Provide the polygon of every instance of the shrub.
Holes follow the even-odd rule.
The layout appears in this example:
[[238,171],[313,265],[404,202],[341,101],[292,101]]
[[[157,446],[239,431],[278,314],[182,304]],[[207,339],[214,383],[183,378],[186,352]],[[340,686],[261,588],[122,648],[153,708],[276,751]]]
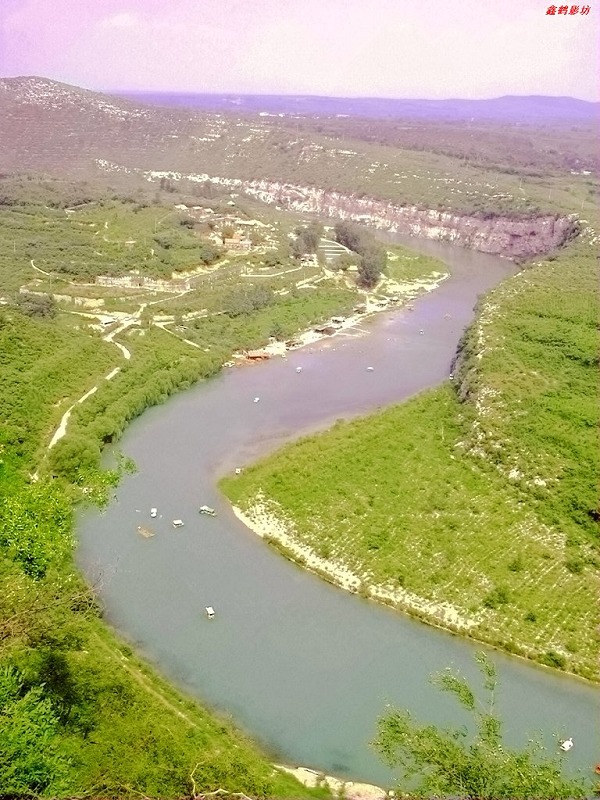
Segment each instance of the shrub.
[[486,608],[495,609],[502,605],[509,604],[510,599],[508,590],[504,587],[499,586],[494,588],[483,600],[483,604]]
[[539,658],[540,663],[550,667],[556,668],[564,670],[566,666],[566,658],[560,654],[559,654],[554,651],[547,651],[546,653],[542,654]]

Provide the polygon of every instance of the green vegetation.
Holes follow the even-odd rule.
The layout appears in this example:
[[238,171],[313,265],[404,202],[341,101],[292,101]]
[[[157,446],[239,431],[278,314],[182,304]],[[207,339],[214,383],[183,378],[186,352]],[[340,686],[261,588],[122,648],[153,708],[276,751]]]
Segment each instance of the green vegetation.
[[359,255],[358,266],[358,276],[359,284],[366,288],[372,288],[377,284],[381,275],[385,271],[387,264],[387,253],[384,247],[376,241],[374,236],[368,231],[346,222],[337,222],[334,228],[334,232],[336,241]]
[[591,789],[582,779],[563,778],[560,763],[554,756],[550,757],[541,743],[532,740],[524,751],[511,751],[502,742],[502,723],[495,711],[495,698],[497,683],[495,668],[483,652],[475,656],[483,679],[486,701],[480,702],[465,679],[449,670],[434,676],[432,682],[443,691],[452,694],[473,720],[474,733],[470,735],[465,727],[457,729],[439,729],[434,726],[419,726],[408,712],[398,710],[388,713],[380,721],[376,748],[390,766],[402,768],[400,788],[406,788],[406,782],[416,777],[418,786],[410,795],[419,797],[452,796],[482,800],[498,800],[502,798],[519,798],[523,800],[580,798],[589,796]]
[[[157,797],[181,796],[193,789],[241,791],[258,796],[322,796],[323,790],[307,791],[290,777],[276,774],[264,757],[233,728],[182,697],[142,664],[102,626],[94,593],[79,578],[72,563],[72,504],[88,496],[102,501],[119,474],[98,469],[102,444],[119,437],[128,421],[150,405],[164,401],[172,393],[216,372],[235,349],[264,343],[276,331],[289,336],[323,314],[344,311],[352,302],[353,292],[330,287],[289,292],[290,283],[275,277],[235,288],[242,264],[218,277],[211,276],[190,307],[195,311],[201,299],[216,309],[227,301],[229,314],[190,321],[189,333],[199,346],[180,341],[185,334],[150,326],[151,317],[122,336],[133,356],[125,362],[112,344],[90,330],[85,317],[62,314],[50,294],[19,293],[15,304],[0,310],[0,401],[3,411],[0,433],[0,712],[6,723],[0,726],[0,791],[57,796],[90,793],[118,797],[140,794]],[[164,208],[139,207],[120,200],[90,200],[97,204],[66,215],[64,209],[78,192],[31,181],[32,192],[39,190],[39,202],[29,203],[18,192],[30,188],[17,180],[3,196],[0,235],[14,244],[0,268],[4,288],[12,291],[33,274],[31,265],[18,256],[22,244],[38,249],[24,251],[52,276],[60,274],[63,254],[69,252],[72,276],[83,277],[109,271],[79,222],[128,239],[135,224],[152,233],[167,221],[154,219]],[[48,452],[47,446],[64,412],[96,384],[98,391],[73,408],[66,435]],[[173,263],[188,263],[190,256],[177,228],[173,242],[162,249],[173,250]],[[131,251],[119,245],[112,254],[115,275],[129,268]],[[45,278],[50,292],[65,281]],[[121,369],[110,382],[103,379],[117,364]]]
[[445,274],[449,271],[449,267],[435,258],[414,252],[398,245],[388,246],[387,265],[385,269],[385,275],[398,283],[420,280],[435,273],[441,273]]
[[[294,289],[296,282],[321,278],[321,270],[297,266],[284,237],[298,224],[288,214],[278,229],[279,249],[215,264],[218,253],[192,220],[172,204],[191,199],[228,212],[228,196],[216,186],[162,178],[149,189],[142,175],[110,175],[134,188],[128,197],[107,188],[24,177],[0,179],[0,288],[11,305],[0,310],[0,792],[46,796],[179,797],[198,787],[260,796],[322,796],[275,772],[263,756],[229,725],[171,689],[103,625],[94,591],[79,578],[72,561],[72,506],[86,497],[102,501],[120,471],[101,472],[99,454],[104,443],[119,438],[128,421],[172,393],[216,372],[234,350],[290,336],[303,326],[347,310],[356,298],[340,279]],[[368,421],[338,427],[328,437],[302,443],[269,466],[247,471],[228,491],[243,505],[252,501],[261,487],[299,524],[301,534],[324,558],[343,560],[363,578],[362,592],[376,582],[389,589],[387,601],[561,669],[597,678],[592,600],[597,594],[597,554],[593,544],[596,451],[590,434],[597,414],[591,400],[596,363],[591,335],[594,287],[588,250],[577,244],[561,259],[534,269],[499,290],[465,341],[457,376],[458,398],[446,387]],[[116,157],[155,170],[160,163],[227,177],[281,179],[432,207],[486,213],[533,213],[539,205],[560,210],[592,206],[597,182],[534,170],[521,182],[493,152],[473,166],[455,142],[435,154],[400,149],[389,139],[364,142],[362,133],[292,135],[284,127],[209,115],[178,124],[169,116],[168,135],[160,117],[109,130]],[[210,264],[211,270],[192,279],[192,291],[180,295],[99,288],[91,283],[97,274],[118,276],[139,267],[144,275],[168,278],[173,272]],[[47,295],[69,295],[103,302],[102,311],[139,312],[141,321],[116,337],[133,352],[128,362],[70,305]],[[440,266],[394,247],[386,271],[395,280],[421,277]],[[73,409],[66,436],[46,452],[62,415],[88,390],[98,384],[98,392]],[[26,162],[45,149],[46,126],[33,129]],[[77,149],[69,148],[68,163],[79,168]],[[311,253],[313,227],[300,236]],[[157,328],[153,314],[171,315]],[[182,124],[180,139],[171,136],[173,125]],[[103,379],[117,365],[121,371],[108,382]],[[560,604],[561,593],[569,598],[569,608]],[[23,283],[29,291],[14,300]]]
[[4,446],[0,468],[0,477],[4,491],[14,475],[19,481],[35,471],[42,450],[46,445],[61,416],[75,399],[89,388],[115,364],[114,347],[95,336],[85,335],[58,321],[54,322],[33,320],[16,312],[0,310],[0,393],[2,409],[2,425],[0,429],[0,446]]
[[[270,180],[313,186],[358,196],[370,196],[401,204],[471,213],[530,215],[542,209],[552,212],[575,208],[590,213],[595,209],[598,189],[597,174],[573,176],[569,170],[594,169],[597,163],[595,136],[590,125],[575,130],[553,127],[548,129],[514,126],[489,125],[467,127],[461,124],[433,126],[434,136],[429,136],[430,123],[392,124],[395,133],[387,135],[385,120],[364,121],[373,131],[363,137],[355,121],[294,119],[293,128],[278,120],[242,119],[230,114],[217,119],[208,114],[194,121],[192,134],[203,140],[192,148],[173,142],[169,149],[169,163],[182,173],[196,174],[200,158],[203,172],[228,178]],[[157,160],[165,157],[147,147],[143,153],[136,154],[136,161],[142,169],[156,169]],[[199,184],[181,181],[178,188],[196,191]],[[118,151],[114,162],[121,163]]]
[[597,440],[598,406],[598,269],[586,240],[574,243],[559,256],[528,269],[493,292],[481,306],[479,318],[463,339],[457,372],[460,380],[460,393],[476,411],[476,419],[465,446],[490,461],[507,475],[514,469],[512,481],[519,484],[542,522],[565,535],[567,551],[574,546],[573,559],[579,556],[578,546],[593,541],[598,544],[597,510],[599,469]]
[[[55,321],[33,320],[11,309],[0,312],[0,403],[3,409],[0,473],[2,500],[0,507],[0,739],[0,792],[51,797],[90,794],[106,797],[140,796],[175,797],[191,792],[193,783],[206,792],[220,788],[260,796],[321,796],[323,792],[306,790],[289,777],[277,774],[263,756],[231,726],[175,692],[103,627],[94,594],[79,578],[72,563],[72,501],[77,495],[74,480],[97,492],[118,478],[115,473],[98,473],[96,461],[102,437],[119,435],[127,420],[153,402],[158,402],[184,383],[219,367],[207,354],[186,347],[165,332],[152,330],[135,342],[131,369],[98,392],[93,414],[83,404],[67,436],[50,453],[50,464],[62,477],[53,480],[44,467],[37,482],[29,482],[29,474],[42,462],[41,449],[65,408],[115,363],[114,346]],[[151,369],[155,394],[148,395],[144,379]],[[85,464],[85,449],[93,448],[93,458]]]
[[455,384],[425,393],[405,404],[352,423],[338,423],[331,431],[293,444],[236,477],[222,481],[229,498],[248,509],[262,496],[272,512],[293,523],[299,540],[323,558],[343,564],[384,601],[426,619],[554,667],[598,680],[595,598],[598,592],[598,554],[594,543],[599,465],[594,429],[597,422],[596,265],[585,242],[578,242],[553,261],[532,267],[490,294],[464,341]]
[[66,189],[58,190],[54,181],[34,185],[40,196],[38,201],[26,195],[27,182],[14,180],[1,183],[0,212],[0,290],[15,292],[26,281],[45,278],[44,273],[50,273],[50,277],[85,283],[99,275],[120,276],[134,269],[142,269],[145,275],[160,278],[170,278],[173,271],[214,263],[220,254],[219,249],[202,239],[184,223],[189,219],[171,206],[156,205],[143,198],[112,198],[108,194],[78,205],[72,211],[66,202],[79,199],[77,193]]
[[305,254],[312,254],[316,253],[323,233],[323,226],[317,222],[313,222],[306,226],[299,226],[295,231],[297,238],[293,241],[292,249],[294,256],[298,258]]
[[[245,264],[238,258],[214,274],[199,277],[197,288],[181,298],[159,297],[156,304],[175,314],[176,329],[156,327],[151,312],[118,336],[133,355],[128,361],[79,314],[66,314],[48,293],[23,293],[0,312],[0,404],[4,412],[0,432],[0,714],[11,723],[0,726],[0,784],[2,791],[57,796],[91,793],[109,797],[136,795],[171,797],[191,792],[194,783],[205,792],[219,788],[261,796],[323,796],[324,790],[306,790],[290,777],[279,775],[241,734],[172,689],[105,630],[94,594],[77,575],[72,560],[72,505],[86,497],[103,502],[119,473],[99,470],[101,446],[120,437],[129,420],[177,391],[217,372],[235,349],[263,345],[271,335],[288,336],[328,315],[345,311],[355,302],[355,293],[332,282],[315,288],[295,289],[294,281],[315,278],[321,270],[295,267],[287,255],[291,276],[271,274],[282,268],[247,259],[262,277],[239,282]],[[63,206],[77,193],[51,183],[41,185],[39,203],[27,204],[17,191],[23,185],[17,181],[0,214],[0,237],[19,216],[23,240],[31,241],[44,226],[55,233],[35,240],[44,253],[35,256],[52,276],[60,273],[62,234],[70,248],[73,219],[97,213],[119,237],[130,237],[132,221],[143,219],[146,209],[115,199],[65,215]],[[23,277],[30,279],[32,267],[18,261],[18,242],[0,269],[6,289],[12,290]],[[105,261],[88,260],[91,248],[81,238],[79,272],[105,270]],[[65,437],[46,450],[62,416],[73,405]],[[126,269],[130,255],[125,247],[114,254],[115,275]],[[176,262],[188,260],[185,246],[178,240],[172,245]],[[214,313],[182,321],[184,311],[197,313],[199,306]],[[54,289],[65,280],[49,278],[36,288]],[[81,404],[75,402],[96,385],[98,389]],[[133,298],[123,302],[130,312],[138,306]],[[120,372],[105,380],[117,365]]]
[[191,340],[228,355],[235,350],[251,347],[257,347],[265,343],[270,336],[281,340],[291,338],[302,328],[318,323],[332,315],[348,312],[356,302],[356,294],[348,289],[336,288],[324,288],[315,290],[292,290],[288,296],[271,295],[268,303],[251,314],[239,314],[237,310],[244,295],[235,297],[238,302],[235,312],[217,316],[198,318],[191,323],[185,335]]

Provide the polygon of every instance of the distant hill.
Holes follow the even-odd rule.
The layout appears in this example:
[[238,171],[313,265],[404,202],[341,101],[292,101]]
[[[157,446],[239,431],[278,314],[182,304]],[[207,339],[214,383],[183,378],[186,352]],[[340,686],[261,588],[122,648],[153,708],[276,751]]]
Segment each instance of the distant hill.
[[[128,154],[142,154],[149,141],[158,146],[165,137],[181,124],[182,112],[154,107],[146,107],[121,97],[115,97],[35,76],[0,79],[0,169],[7,171],[22,170],[41,170],[73,172],[84,164],[88,165],[98,158],[108,158]],[[190,117],[189,112],[183,112],[183,116]]]
[[116,95],[139,102],[166,107],[181,107],[217,111],[231,111],[242,113],[331,116],[357,116],[376,119],[397,119],[401,118],[443,120],[486,120],[530,123],[540,123],[554,120],[591,121],[600,117],[600,103],[593,103],[569,97],[527,96],[508,96],[492,99],[475,100],[465,99],[432,100],[420,99],[350,98],[285,95],[249,95],[140,92],[117,92]]
[[[600,115],[600,105],[570,98],[508,97],[491,100],[458,100],[438,101],[259,96],[169,95],[136,94],[113,96],[34,76],[0,79],[0,172],[31,171],[92,179],[109,172],[121,184],[145,181],[140,172],[174,172],[230,178],[290,181],[305,185],[323,185],[411,202],[459,204],[471,209],[472,202],[445,184],[444,191],[427,176],[442,156],[455,160],[443,163],[455,179],[466,164],[506,173],[541,177],[551,172],[595,175],[599,167],[594,115]],[[151,104],[162,99],[173,103],[167,107]],[[432,161],[423,160],[419,153],[432,153]],[[402,181],[397,177],[406,172],[413,176]],[[411,180],[419,182],[419,190],[409,186]],[[404,112],[407,118],[390,117]]]

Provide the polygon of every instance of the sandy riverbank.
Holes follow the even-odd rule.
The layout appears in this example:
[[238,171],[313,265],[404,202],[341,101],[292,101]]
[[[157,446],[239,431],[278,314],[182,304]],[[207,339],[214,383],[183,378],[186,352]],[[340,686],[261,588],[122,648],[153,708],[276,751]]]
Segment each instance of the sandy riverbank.
[[394,792],[388,792],[377,786],[370,784],[347,781],[304,767],[290,767],[282,765],[273,765],[279,770],[294,776],[298,781],[308,788],[327,787],[330,791],[333,797],[343,798],[347,800],[385,800],[394,796]]
[[245,510],[233,505],[233,511],[243,524],[260,537],[277,543],[292,560],[341,588],[352,593],[360,593],[364,596],[410,613],[415,613],[426,618],[430,624],[467,631],[478,624],[478,620],[466,617],[463,611],[448,603],[431,601],[403,589],[371,583],[340,562],[320,557],[310,546],[301,542],[293,521],[289,520],[274,501],[269,501],[261,493],[254,500],[249,509]]
[[[284,357],[288,351],[297,349],[314,344],[324,339],[329,339],[338,334],[356,330],[361,322],[375,314],[396,309],[406,308],[410,301],[437,288],[442,281],[449,277],[448,273],[433,272],[428,279],[404,283],[399,283],[386,278],[382,282],[377,288],[377,295],[364,294],[361,298],[359,305],[363,305],[365,310],[347,317],[342,321],[333,325],[334,332],[330,334],[319,332],[312,328],[293,336],[294,345],[290,346],[282,341],[274,341],[260,348],[260,352],[265,354],[265,357],[280,356]],[[228,363],[246,363],[246,353],[235,353],[233,357],[237,361]]]

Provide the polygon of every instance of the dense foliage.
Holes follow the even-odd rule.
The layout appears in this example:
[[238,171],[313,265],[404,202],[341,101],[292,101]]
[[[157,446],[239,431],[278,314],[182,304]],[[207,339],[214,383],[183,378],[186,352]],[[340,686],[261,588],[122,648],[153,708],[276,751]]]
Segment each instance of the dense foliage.
[[335,240],[359,255],[358,270],[359,283],[366,288],[371,288],[376,285],[387,264],[387,253],[384,247],[378,243],[370,232],[346,222],[339,222],[334,226]]
[[[172,272],[215,262],[221,253],[220,249],[199,237],[192,229],[180,223],[187,218],[174,208],[152,203],[145,198],[113,198],[109,194],[78,204],[75,209],[64,206],[67,201],[81,198],[63,186],[58,192],[54,182],[32,186],[33,197],[27,197],[28,180],[0,179],[0,192],[4,189],[4,202],[0,204],[0,290],[16,291],[23,283],[37,279],[62,278],[80,283],[93,282],[97,274],[118,277],[143,267],[144,274],[158,278],[170,278]],[[36,192],[42,195],[36,203]]]
[[[186,302],[194,312],[205,302],[216,315],[189,319],[185,334],[151,325],[151,315],[123,337],[133,357],[128,361],[77,312],[57,315],[58,306],[49,294],[23,292],[0,312],[0,486],[0,787],[2,792],[63,796],[84,792],[118,797],[137,792],[149,796],[179,796],[191,790],[191,777],[205,792],[222,788],[260,796],[311,795],[292,779],[275,774],[266,760],[233,729],[179,695],[145,667],[102,626],[94,592],[82,583],[72,565],[72,503],[83,496],[102,499],[118,474],[98,469],[102,444],[120,437],[129,419],[181,389],[215,373],[235,349],[265,344],[271,334],[291,335],[311,321],[350,308],[354,295],[349,290],[327,287],[305,292],[289,291],[290,281],[279,278],[239,284],[240,265],[232,264],[217,275],[200,278],[196,290],[182,297],[178,307],[172,295],[165,297],[166,310],[181,317]],[[93,275],[106,265],[92,249],[99,239],[131,236],[131,225],[151,212],[142,225],[162,231],[165,220],[155,216],[165,209],[83,195],[92,205],[67,216],[64,210],[76,197],[64,187],[54,193],[54,183],[30,186],[40,190],[40,203],[26,203],[26,184],[14,180],[4,197],[0,236],[14,236],[9,227],[21,215],[24,237],[43,229],[35,262],[51,275],[44,279],[51,293],[61,268],[61,247],[74,245],[71,232],[90,216],[99,220],[81,240],[81,261],[72,260],[79,279],[88,267]],[[192,227],[178,225],[172,237],[163,231],[153,245],[172,251],[175,263],[187,260],[185,237]],[[6,288],[32,275],[32,266],[19,260],[17,239],[12,254],[0,267]],[[67,410],[72,409],[65,435],[48,451],[50,438]],[[115,252],[117,274],[129,265],[129,249]],[[96,385],[99,389],[82,404],[74,402]],[[292,275],[292,281],[307,275],[304,268]],[[120,371],[105,381],[117,363]]]
[[320,240],[323,233],[323,226],[317,222],[313,222],[306,226],[301,226],[295,229],[296,237],[292,245],[292,251],[295,257],[299,257],[305,254],[313,254],[317,252]]
[[[51,450],[47,462],[40,451],[65,408],[115,363],[115,347],[57,320],[34,320],[8,309],[0,317],[0,352],[2,359],[0,401],[5,414],[1,431],[0,581],[0,793],[58,797],[84,793],[109,797],[137,796],[174,797],[191,792],[192,781],[205,792],[221,788],[261,796],[307,796],[311,794],[292,779],[274,773],[267,761],[236,731],[166,685],[102,626],[94,593],[78,578],[72,563],[72,504],[75,481],[94,495],[117,476],[97,471],[99,442],[121,433],[128,419],[187,383],[218,368],[221,359],[183,344],[165,332],[152,330],[131,344],[135,359],[118,382],[108,383],[95,395],[98,405],[70,421],[68,435]],[[28,478],[37,465],[40,475],[36,482]],[[153,374],[151,391],[145,377]],[[63,477],[51,479],[48,469]]]
[[[128,421],[148,407],[217,370],[233,350],[263,344],[269,336],[292,336],[299,328],[352,307],[353,292],[326,284],[303,291],[291,290],[289,248],[285,245],[250,263],[260,271],[260,282],[240,291],[241,266],[236,262],[200,279],[185,297],[156,297],[154,309],[175,316],[175,328],[148,327],[150,316],[122,338],[134,355],[125,365],[112,345],[86,329],[85,319],[68,325],[48,296],[74,283],[80,296],[95,299],[96,286],[87,286],[98,274],[120,276],[139,266],[148,276],[169,277],[173,271],[213,264],[220,251],[198,238],[194,222],[172,208],[178,182],[165,178],[155,199],[138,192],[126,198],[96,187],[3,177],[0,186],[0,288],[14,305],[0,313],[0,488],[0,791],[15,794],[177,797],[191,790],[191,776],[205,792],[219,788],[261,796],[304,796],[311,794],[292,781],[274,774],[270,765],[240,734],[170,688],[103,627],[94,591],[82,583],[72,564],[72,503],[84,495],[101,497],[119,475],[97,469],[101,445],[120,436]],[[498,417],[496,434],[506,453],[527,463],[518,486],[495,467],[448,446],[459,439],[468,445],[474,413],[444,391],[380,421],[380,441],[357,433],[366,461],[358,462],[360,482],[370,492],[356,501],[356,475],[336,473],[347,508],[321,509],[338,522],[327,530],[348,532],[351,505],[353,524],[377,515],[376,482],[386,503],[385,466],[372,459],[376,444],[385,457],[391,419],[396,433],[412,420],[429,463],[417,463],[415,441],[404,440],[410,472],[429,475],[431,492],[412,498],[414,515],[425,514],[424,553],[450,529],[456,542],[428,572],[393,548],[394,529],[371,523],[366,537],[354,541],[355,554],[398,589],[456,593],[446,578],[459,558],[488,557],[489,527],[506,524],[507,559],[499,560],[486,589],[463,573],[467,609],[483,620],[478,633],[553,665],[592,675],[594,556],[588,546],[592,491],[582,476],[594,463],[575,426],[569,426],[568,444],[558,420],[576,417],[588,428],[593,416],[588,385],[594,367],[588,330],[574,331],[586,285],[565,304],[562,296],[573,280],[568,260],[552,291],[553,306],[571,311],[563,318],[554,311],[542,325],[539,306],[527,322],[527,313],[545,285],[534,283],[525,307],[515,306],[514,329],[532,350],[516,354],[529,364],[538,359],[541,345],[551,340],[559,352],[569,344],[567,380],[556,389],[549,415],[530,405],[529,386],[517,383],[524,407],[541,418],[518,433],[532,430],[525,452],[511,447],[511,422]],[[267,128],[256,159],[252,136],[243,146],[224,134],[202,146],[203,168],[218,174],[231,170],[236,177],[279,177],[434,205],[528,211],[551,188],[558,198],[572,192],[562,179],[526,182],[520,195],[514,178],[452,159],[368,144],[354,155],[323,136],[290,145],[286,131]],[[527,481],[542,474],[534,465],[542,432],[557,448],[560,463],[549,463],[560,487],[551,502]],[[121,372],[73,411],[66,436],[48,453],[47,444],[65,410],[118,363]],[[544,583],[526,583],[542,563],[547,581],[555,576],[573,601],[568,622],[557,614]],[[532,543],[527,535],[531,502],[534,524],[568,527],[567,551],[550,536]],[[379,277],[383,261],[378,250],[360,243],[362,283],[368,287]],[[298,469],[309,492],[312,469],[323,489],[323,465],[316,456],[328,450],[320,439]],[[467,396],[475,398],[479,377],[469,369],[477,350],[466,342],[461,382]],[[169,146],[184,168],[197,169],[198,154],[188,138],[185,152],[170,138]],[[133,124],[127,135],[142,161],[155,168],[146,130],[141,146]],[[106,309],[133,311],[130,300],[105,294]],[[447,419],[446,442],[439,443],[431,420]],[[220,191],[212,184],[191,186],[190,191],[208,197]],[[544,379],[553,385],[562,362],[557,355]],[[474,536],[463,531],[457,509],[473,522]],[[210,133],[210,119],[195,121],[194,134]],[[515,518],[502,517],[502,502],[515,503]],[[300,248],[310,252],[314,241],[310,225]],[[390,273],[414,269],[402,259],[390,266]],[[319,546],[338,556],[337,541],[319,541]],[[230,126],[246,138],[255,122]],[[515,626],[506,629],[505,605],[510,607]],[[300,497],[298,516],[313,513]],[[592,186],[575,191],[582,204]],[[24,282],[32,291],[14,300]],[[231,147],[238,148],[235,161],[227,158]],[[541,644],[530,648],[534,630]],[[46,135],[41,124],[31,134]],[[577,403],[583,386],[587,400]]]

